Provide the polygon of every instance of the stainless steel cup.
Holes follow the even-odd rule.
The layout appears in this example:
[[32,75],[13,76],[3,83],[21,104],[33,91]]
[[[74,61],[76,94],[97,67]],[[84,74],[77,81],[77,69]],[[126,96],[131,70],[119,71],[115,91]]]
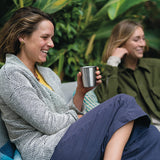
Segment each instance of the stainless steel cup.
[[96,70],[96,66],[83,66],[85,67],[81,67],[82,76],[83,86],[86,87],[92,87],[96,86],[96,73],[95,75]]

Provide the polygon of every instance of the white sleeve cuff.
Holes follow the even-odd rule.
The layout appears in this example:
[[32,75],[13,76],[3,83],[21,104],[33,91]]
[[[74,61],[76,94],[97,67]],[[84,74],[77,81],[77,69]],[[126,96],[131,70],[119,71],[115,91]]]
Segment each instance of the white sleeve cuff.
[[121,60],[119,57],[114,56],[110,56],[107,61],[107,63],[108,65],[116,67],[120,64]]

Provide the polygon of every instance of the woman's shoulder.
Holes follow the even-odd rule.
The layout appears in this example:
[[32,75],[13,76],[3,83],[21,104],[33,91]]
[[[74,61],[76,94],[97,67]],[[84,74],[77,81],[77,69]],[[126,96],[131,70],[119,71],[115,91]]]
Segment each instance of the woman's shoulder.
[[140,61],[139,66],[146,69],[151,72],[154,73],[155,72],[159,72],[160,63],[160,59],[156,58],[142,58]]
[[0,70],[1,70],[0,74],[2,78],[2,76],[7,76],[9,78],[11,76],[15,75],[16,77],[17,73],[20,73],[24,71],[24,70],[15,65],[11,64],[4,64]]
[[160,64],[160,59],[158,58],[142,58],[140,61],[140,65],[147,68],[149,67],[150,68],[159,68]]
[[158,58],[142,58],[141,61],[142,61],[149,64],[160,64],[160,59]]

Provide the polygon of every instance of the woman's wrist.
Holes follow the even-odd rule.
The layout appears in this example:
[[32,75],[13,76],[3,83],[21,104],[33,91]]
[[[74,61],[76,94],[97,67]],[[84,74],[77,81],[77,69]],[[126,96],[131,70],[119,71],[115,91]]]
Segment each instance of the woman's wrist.
[[83,106],[83,102],[84,96],[83,95],[75,94],[73,98],[73,102],[76,107],[79,111],[82,111]]
[[114,56],[110,56],[107,61],[107,63],[108,65],[116,67],[120,64],[121,60],[119,57]]

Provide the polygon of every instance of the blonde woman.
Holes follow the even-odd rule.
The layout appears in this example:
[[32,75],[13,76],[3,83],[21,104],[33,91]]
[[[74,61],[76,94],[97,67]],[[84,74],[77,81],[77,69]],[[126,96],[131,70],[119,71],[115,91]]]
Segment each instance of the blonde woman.
[[118,94],[123,93],[133,96],[145,112],[149,114],[152,119],[153,124],[157,126],[160,131],[160,87],[159,82],[160,76],[160,72],[159,68],[160,64],[160,60],[153,58],[143,58],[144,53],[146,48],[147,48],[143,26],[139,23],[132,20],[123,20],[114,27],[106,47],[106,51],[104,53],[103,58],[103,62],[107,64],[104,66],[103,79],[103,83],[96,88],[95,92],[97,96],[99,102],[102,102]]

